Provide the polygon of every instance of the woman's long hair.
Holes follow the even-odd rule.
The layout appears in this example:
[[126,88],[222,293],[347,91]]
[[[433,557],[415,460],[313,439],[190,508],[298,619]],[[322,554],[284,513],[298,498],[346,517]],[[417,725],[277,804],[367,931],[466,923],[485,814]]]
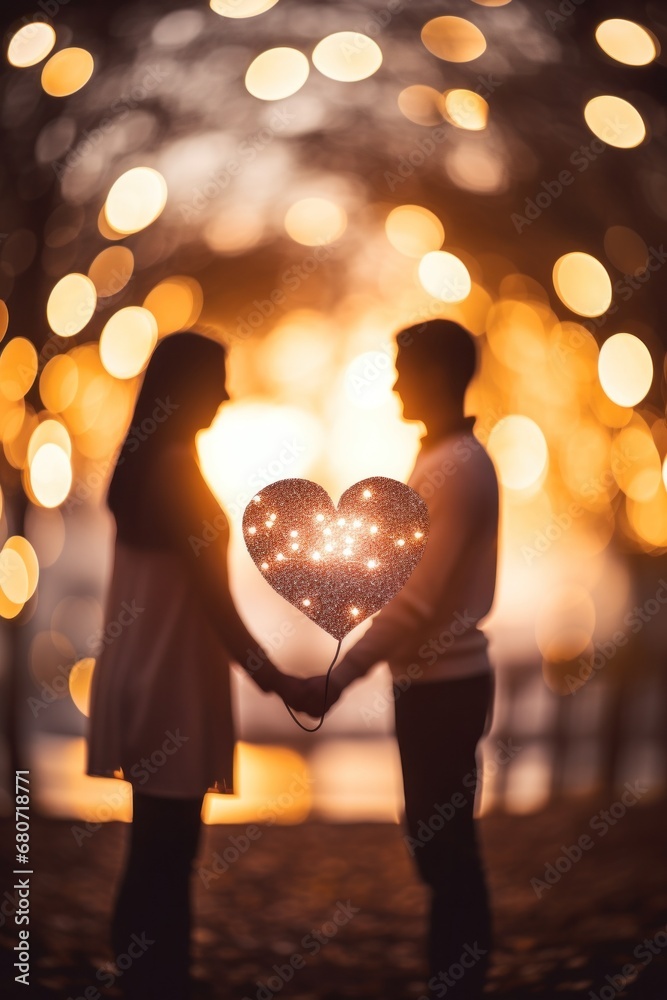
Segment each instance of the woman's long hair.
[[222,401],[227,398],[225,390],[225,348],[220,344],[193,331],[170,335],[159,343],[148,365],[136,403],[132,420],[120,451],[107,495],[107,504],[116,521],[118,537],[130,543],[151,547],[160,545],[161,537],[159,512],[153,509],[148,501],[150,480],[155,461],[167,448],[175,444],[193,444],[196,432],[208,423]]

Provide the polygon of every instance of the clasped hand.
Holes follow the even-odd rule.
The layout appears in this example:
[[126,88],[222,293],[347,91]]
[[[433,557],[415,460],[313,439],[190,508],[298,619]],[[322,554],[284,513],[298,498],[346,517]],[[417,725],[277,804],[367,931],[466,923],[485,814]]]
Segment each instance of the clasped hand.
[[[314,718],[320,718],[338,699],[340,693],[332,675],[329,681],[328,690],[326,690],[326,675],[304,678],[300,678],[282,673],[274,688],[277,694],[284,699],[293,710],[306,713]],[[326,691],[326,706],[325,703],[325,689]]]

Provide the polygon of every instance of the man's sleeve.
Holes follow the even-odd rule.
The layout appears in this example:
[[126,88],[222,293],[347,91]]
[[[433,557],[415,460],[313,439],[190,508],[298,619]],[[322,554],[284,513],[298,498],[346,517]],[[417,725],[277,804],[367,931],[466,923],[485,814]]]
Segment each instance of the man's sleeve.
[[464,481],[465,476],[459,470],[437,489],[429,508],[430,520],[428,539],[422,558],[402,590],[379,613],[368,630],[355,646],[344,656],[346,666],[359,677],[376,663],[388,659],[432,618],[450,584],[452,575],[465,553],[474,525],[474,498],[470,496]]

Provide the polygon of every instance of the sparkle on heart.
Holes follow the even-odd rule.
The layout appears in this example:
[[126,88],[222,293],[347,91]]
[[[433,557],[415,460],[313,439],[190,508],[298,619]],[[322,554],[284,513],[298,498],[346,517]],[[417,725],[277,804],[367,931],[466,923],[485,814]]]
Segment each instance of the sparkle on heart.
[[304,479],[286,479],[267,486],[250,501],[245,510],[243,520],[244,539],[250,555],[267,582],[282,596],[335,638],[342,639],[351,629],[377,611],[401,590],[422,556],[427,538],[429,521],[427,505],[414,490],[398,481],[384,477],[372,477],[350,487],[342,496],[337,508],[321,486]]

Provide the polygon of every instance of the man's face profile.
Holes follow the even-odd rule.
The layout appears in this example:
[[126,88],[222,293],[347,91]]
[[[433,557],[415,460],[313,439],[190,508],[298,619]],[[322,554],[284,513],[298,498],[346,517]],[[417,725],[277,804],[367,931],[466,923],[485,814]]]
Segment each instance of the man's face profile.
[[442,402],[442,387],[435,371],[431,368],[427,370],[421,369],[419,365],[407,363],[399,350],[396,365],[396,378],[392,388],[401,400],[403,412],[403,418],[408,421],[424,420],[425,416],[429,413],[439,398]]

